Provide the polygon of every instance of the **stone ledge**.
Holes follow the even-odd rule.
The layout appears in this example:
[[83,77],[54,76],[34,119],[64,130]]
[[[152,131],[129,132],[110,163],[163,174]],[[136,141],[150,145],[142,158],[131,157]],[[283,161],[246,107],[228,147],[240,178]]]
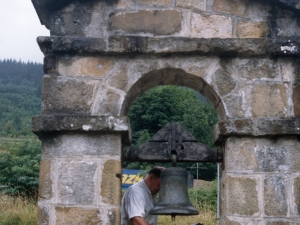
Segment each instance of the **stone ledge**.
[[44,54],[54,53],[87,54],[93,54],[97,53],[104,54],[158,54],[183,53],[193,53],[203,55],[211,54],[229,56],[252,56],[263,55],[286,56],[300,56],[300,37],[293,37],[293,39],[275,39],[253,38],[240,39],[236,38],[221,39],[217,38],[208,39],[200,38],[176,37],[159,38],[134,36],[111,36],[108,41],[108,46],[105,39],[91,38],[81,38],[61,37],[57,36],[55,37],[38,37],[37,40],[41,49]]
[[32,118],[32,130],[34,134],[40,135],[44,133],[57,132],[74,132],[72,131],[81,132],[118,132],[123,133],[123,137],[126,144],[130,142],[130,126],[129,119],[126,117],[101,116],[81,116],[59,115],[44,115],[40,116],[36,116]]
[[227,137],[234,136],[274,136],[279,135],[277,136],[288,135],[300,135],[300,119],[259,119],[255,120],[251,119],[228,119],[230,120],[222,121],[218,122],[214,129],[213,140],[216,145],[221,144]]

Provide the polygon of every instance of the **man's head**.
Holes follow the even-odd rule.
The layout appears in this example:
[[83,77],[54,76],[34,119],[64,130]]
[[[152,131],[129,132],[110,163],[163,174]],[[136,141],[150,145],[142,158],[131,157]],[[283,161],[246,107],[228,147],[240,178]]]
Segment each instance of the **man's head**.
[[148,173],[144,179],[145,182],[152,194],[152,195],[156,195],[159,192],[160,188],[160,174],[164,167],[153,167]]

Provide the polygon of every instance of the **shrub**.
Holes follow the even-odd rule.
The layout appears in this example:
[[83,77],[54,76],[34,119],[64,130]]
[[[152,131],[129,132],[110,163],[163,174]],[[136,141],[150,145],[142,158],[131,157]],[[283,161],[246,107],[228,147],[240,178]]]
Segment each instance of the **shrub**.
[[[196,189],[189,189],[189,195],[191,203],[197,207],[198,208],[207,208],[211,210],[212,211],[216,212],[217,208],[217,181],[215,180],[211,182],[210,182],[208,186],[206,187],[200,187]],[[196,202],[196,192],[197,194],[197,205]]]
[[41,144],[37,139],[30,139],[28,140],[24,140],[17,143],[11,144],[7,144],[1,147],[7,151],[0,153],[0,184],[7,186],[4,192],[9,195],[14,196],[25,196],[29,198],[34,198],[37,196],[38,190],[39,164],[40,160]]

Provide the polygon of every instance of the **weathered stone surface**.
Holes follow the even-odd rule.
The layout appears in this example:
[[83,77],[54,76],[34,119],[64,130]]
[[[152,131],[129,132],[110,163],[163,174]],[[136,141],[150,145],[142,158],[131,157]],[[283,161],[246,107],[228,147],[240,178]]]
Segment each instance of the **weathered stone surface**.
[[176,3],[176,5],[177,7],[188,8],[196,9],[202,11],[206,11],[206,4],[207,0],[177,0]]
[[45,224],[50,224],[50,220],[49,222],[50,217],[48,212],[46,208],[43,206],[38,205],[37,210],[37,218],[38,224],[45,225],[43,224],[47,225]]
[[46,54],[44,58],[44,62],[43,69],[45,74],[57,74],[57,59],[56,59],[57,57],[53,54]]
[[130,81],[130,74],[128,74],[128,70],[126,65],[122,65],[121,67],[117,69],[108,81],[108,84],[113,87],[115,87],[119,89],[124,91],[128,91],[129,88],[131,84]]
[[134,5],[133,0],[119,0],[117,4],[117,9],[122,9],[127,8],[133,5],[133,3]]
[[[268,84],[260,83],[252,86],[252,114],[254,118],[265,117],[284,117],[289,116],[287,111],[288,107],[288,95],[287,91],[288,89],[286,85],[282,84]],[[260,97],[264,95],[264,98]]]
[[300,214],[300,177],[296,177],[293,181],[294,192],[292,193],[294,194],[293,198],[296,207],[295,211],[296,210],[295,214],[299,216]]
[[251,216],[259,212],[258,200],[257,185],[258,185],[256,180],[251,178],[241,177],[235,177],[227,176],[226,180],[227,188],[227,209],[228,215],[235,215],[237,214],[243,216]]
[[246,100],[245,98],[246,96],[244,91],[241,90],[237,93],[233,93],[227,96],[226,96],[222,99],[227,110],[228,111],[227,116],[229,116],[235,118],[241,118],[246,117],[247,110],[249,106],[247,105],[249,104],[248,101],[244,101]]
[[259,22],[255,23],[251,22],[239,22],[237,26],[237,37],[240,38],[260,38],[267,37],[268,31],[268,27],[267,23],[263,22]]
[[300,123],[299,119],[267,119],[263,118],[256,120],[244,118],[245,119],[231,119],[218,122],[215,127],[214,136],[214,140],[218,142],[223,141],[226,137],[231,136],[242,136],[246,135],[251,136],[261,136],[280,135],[284,135],[288,136],[293,135],[297,136],[300,132],[299,127],[300,129]]
[[114,208],[116,209],[112,209],[108,210],[108,213],[109,225],[116,225],[121,224],[121,213],[119,208]]
[[294,223],[291,223],[287,221],[271,221],[273,222],[268,222],[265,224],[270,225],[294,225]]
[[136,12],[129,12],[119,13],[115,14],[110,17],[110,30],[121,30],[130,33],[140,33],[138,32],[150,33],[156,35],[168,35],[173,34],[181,30],[181,23],[182,17],[181,12],[174,10],[162,10],[148,11],[143,10]]
[[148,5],[163,6],[167,6],[171,5],[171,0],[139,0],[137,1],[141,4]]
[[294,110],[294,114],[296,118],[300,118],[300,84],[298,84],[294,86],[293,89],[293,100]]
[[93,57],[63,57],[59,59],[58,66],[58,72],[60,75],[71,76],[88,76],[97,78],[101,78],[110,71],[113,67],[115,63],[114,61],[103,58]]
[[[297,21],[297,20],[293,19],[296,17],[290,15],[283,18],[277,19],[276,22],[276,29],[273,30],[275,31],[277,36],[284,37],[292,37],[300,35],[300,27]],[[294,18],[291,18],[292,17]]]
[[241,172],[275,172],[298,171],[300,167],[299,164],[300,158],[300,154],[297,150],[300,146],[299,140],[295,137],[289,137],[279,138],[275,140],[270,139],[266,138],[246,138],[232,137],[227,139],[226,144],[226,169],[230,172],[240,171]]
[[58,168],[58,203],[63,204],[72,204],[91,205],[95,204],[95,183],[97,164],[94,162],[89,160],[81,161],[71,161],[71,160],[67,162],[63,162],[59,163]]
[[107,132],[107,131],[111,132],[115,131],[116,132],[123,132],[121,131],[127,132],[129,129],[129,122],[128,117],[108,116],[82,116],[60,115],[48,115],[43,116],[39,116],[33,117],[32,122],[33,129],[32,129],[34,133],[45,132],[71,131],[102,131]]
[[287,39],[271,39],[253,38],[247,39],[227,38],[222,38],[216,37],[212,39],[198,38],[174,37],[159,38],[153,37],[129,36],[110,36],[108,42],[108,48],[104,39],[100,38],[86,38],[64,37],[38,37],[37,41],[43,53],[91,53],[112,54],[145,53],[154,53],[157,55],[169,53],[182,53],[191,52],[207,56],[207,53],[226,56],[238,55],[257,56],[265,55],[272,56],[295,56],[300,55],[300,38],[296,36],[293,40]]
[[231,14],[244,16],[246,14],[247,6],[247,0],[236,0],[232,1],[228,0],[214,0],[213,5],[213,9],[214,11],[219,12]]
[[39,183],[39,199],[43,200],[47,199],[51,199],[52,195],[52,189],[51,170],[51,161],[47,160],[41,160],[40,164]]
[[221,223],[219,224],[224,225],[242,225],[240,223],[233,221],[227,218],[225,219],[221,219],[220,221]]
[[264,204],[265,214],[268,216],[272,216],[276,217],[287,216],[288,208],[288,184],[289,180],[288,177],[282,176],[269,176],[265,178],[264,183]]
[[226,167],[229,172],[233,172],[238,171],[242,172],[251,171],[256,171],[258,167],[258,160],[256,155],[254,151],[253,150],[254,146],[253,141],[252,139],[237,138],[231,137],[233,138],[228,138],[226,142],[226,159],[225,157]]
[[236,81],[234,79],[231,75],[227,70],[219,69],[219,70],[215,72],[215,83],[220,96],[222,96],[226,95],[230,93],[234,90],[237,85]]
[[101,193],[101,197],[102,195],[103,202],[118,206],[121,200],[121,175],[122,173],[121,162],[116,160],[107,160],[109,161],[105,162],[104,167],[102,172]]
[[49,135],[47,138],[43,139],[43,148],[42,153],[44,157],[59,157],[64,156],[68,157],[75,156],[96,156],[101,157],[109,155],[110,156],[121,156],[121,141],[122,137],[121,134],[106,133],[102,134],[89,133],[89,134],[73,134],[63,134]]
[[50,77],[45,75],[43,79],[43,90],[42,95],[43,101],[42,112],[46,114],[53,113],[68,114],[72,114],[76,113],[81,114],[88,114],[91,109],[91,105],[93,97],[93,93],[97,83],[96,81],[90,80],[82,81],[84,80],[77,80],[77,79],[58,76],[59,77]]
[[204,38],[232,38],[232,19],[229,17],[221,16],[217,15],[205,16],[198,14],[194,13],[192,14],[191,25],[191,37]]
[[237,59],[236,61],[236,65],[238,70],[241,77],[247,79],[253,79],[251,80],[258,79],[275,79],[279,77],[279,69],[275,60],[258,58],[253,58],[251,59]]
[[55,209],[56,213],[56,224],[63,225],[63,224],[74,225],[82,224],[87,225],[97,225],[102,224],[103,221],[99,218],[100,214],[100,213],[99,209],[85,208],[87,209],[83,208],[60,207],[56,207]]
[[95,94],[98,96],[102,96],[101,98],[97,98],[93,103],[92,112],[93,115],[101,115],[110,116],[115,115],[119,116],[121,115],[121,111],[122,103],[124,97],[123,94],[114,88],[108,88],[107,89],[105,85],[103,85],[97,90],[99,91]]

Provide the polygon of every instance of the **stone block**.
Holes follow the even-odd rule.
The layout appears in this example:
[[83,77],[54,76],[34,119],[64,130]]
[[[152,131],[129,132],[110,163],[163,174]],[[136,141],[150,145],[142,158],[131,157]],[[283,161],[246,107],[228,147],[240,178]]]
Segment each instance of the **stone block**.
[[252,104],[251,102],[252,110],[252,114],[254,118],[265,117],[278,117],[282,118],[288,116],[289,116],[288,105],[288,87],[284,84],[269,84],[261,83],[256,85],[256,84],[252,86]]
[[108,84],[113,87],[117,88],[123,91],[128,91],[131,86],[132,85],[130,81],[131,79],[130,74],[128,74],[128,70],[126,65],[123,65],[115,71],[108,81]]
[[104,167],[102,172],[101,193],[102,198],[103,202],[114,205],[118,206],[120,204],[121,200],[121,177],[122,171],[121,166],[121,162],[116,160],[107,160],[109,161],[105,162]]
[[287,216],[288,208],[288,185],[289,179],[285,176],[267,176],[264,181],[264,203],[265,215],[270,216],[276,217],[280,217]]
[[109,225],[116,225],[121,224],[121,213],[119,208],[113,208],[108,210],[108,215]]
[[60,76],[56,77],[50,77],[45,75],[43,79],[43,89],[42,96],[43,100],[42,113],[47,114],[51,113],[62,114],[73,114],[77,113],[82,114],[87,114],[90,112],[94,89],[95,89],[97,82],[92,80],[88,80],[84,81]]
[[243,172],[256,171],[258,166],[258,162],[257,157],[253,149],[255,145],[255,143],[252,139],[238,138],[228,138],[226,142],[226,156],[225,160],[226,168],[229,172],[238,172],[236,171]]
[[236,29],[237,34],[236,34],[238,38],[262,38],[267,37],[268,33],[268,26],[266,22],[255,22],[257,23],[249,22],[239,22]]
[[248,0],[214,0],[213,5],[213,9],[214,11],[224,13],[237,15],[244,16],[246,15],[247,5]]
[[228,138],[226,145],[226,167],[229,172],[235,172],[239,171],[246,172],[277,172],[296,171],[300,170],[300,164],[299,166],[300,156],[300,152],[296,149],[299,149],[300,145],[299,139],[298,141],[296,137],[287,137],[283,138],[274,139],[262,138]]
[[49,220],[50,218],[48,210],[43,206],[38,205],[37,210],[37,221],[38,223],[36,224],[42,225],[46,225],[50,224],[50,220]]
[[259,212],[258,200],[257,185],[257,180],[251,178],[243,177],[236,177],[226,176],[227,196],[226,195],[227,202],[227,209],[228,215],[232,215],[251,216]]
[[129,33],[137,33],[141,32],[148,33],[155,35],[168,35],[173,34],[181,30],[181,26],[182,16],[181,12],[174,10],[153,10],[145,11],[147,10],[143,10],[136,12],[126,12],[118,13],[111,15],[110,20],[110,30],[120,30]]
[[267,117],[269,112],[270,94],[269,86],[266,84],[259,84],[252,87],[252,114],[254,118],[265,117]]
[[172,1],[173,0],[138,0],[139,3],[144,5],[159,6],[170,6]]
[[103,78],[107,73],[111,71],[115,63],[114,61],[107,59],[95,57],[61,57],[58,62],[58,71],[59,75],[72,76],[78,76],[85,77],[85,76],[97,78]]
[[229,17],[222,16],[216,15],[205,16],[198,14],[194,13],[192,14],[191,25],[191,37],[202,38],[232,38],[232,19]]
[[72,204],[91,205],[95,204],[95,190],[96,174],[97,164],[89,160],[81,161],[73,161],[69,160],[71,161],[63,162],[59,163],[58,168],[58,204]]
[[103,222],[100,218],[101,213],[99,209],[87,208],[81,208],[61,207],[57,207],[55,208],[56,216],[56,223],[54,224],[62,225],[66,225],[64,224],[71,225],[80,225],[78,224],[87,225],[98,225],[103,224]]
[[48,136],[47,138],[43,139],[43,148],[42,152],[44,157],[52,157],[54,158],[63,156],[67,157],[76,156],[95,156],[99,157],[108,156],[121,156],[121,134],[113,134],[109,133],[99,134],[92,133],[86,134],[60,134]]
[[185,8],[189,8],[198,10],[202,11],[206,11],[206,4],[207,0],[177,0],[176,2],[176,6],[178,7]]
[[51,161],[47,160],[41,160],[40,164],[39,183],[39,199],[41,200],[45,200],[51,199],[52,195],[52,189],[51,170]]
[[295,215],[299,216],[300,214],[300,177],[296,177],[295,179],[294,177],[293,184],[293,189],[294,189],[293,193],[294,203],[296,207],[296,210]]
[[100,97],[95,99],[95,102],[93,103],[92,114],[95,115],[117,115],[117,116],[121,114],[121,110],[124,97],[120,91],[118,92],[116,89],[112,88],[106,88],[106,86],[102,85],[101,85],[98,90],[99,91],[95,94]]
[[236,88],[237,84],[235,80],[229,72],[224,69],[220,69],[215,72],[215,84],[219,93],[220,96],[228,95],[229,94]]
[[293,99],[294,113],[294,114],[296,118],[300,118],[300,84],[296,84],[298,85],[293,86],[293,96],[292,94]]
[[235,93],[235,92],[227,96],[223,97],[223,99],[222,99],[227,110],[227,116],[232,117],[237,117],[242,118],[247,116],[247,112],[249,107],[249,104],[247,100],[247,91],[245,90],[240,90],[239,92]]
[[[299,36],[300,34],[299,23],[298,25],[297,20],[294,19],[296,17],[289,15],[288,15],[284,18],[278,18],[276,21],[276,29],[274,29],[278,37],[290,37]],[[293,17],[295,17],[294,18],[290,18]]]
[[279,78],[279,69],[275,60],[267,59],[251,58],[253,59],[237,59],[236,62],[236,66],[239,74],[241,78],[254,80],[259,79],[266,79],[273,80],[277,78]]

